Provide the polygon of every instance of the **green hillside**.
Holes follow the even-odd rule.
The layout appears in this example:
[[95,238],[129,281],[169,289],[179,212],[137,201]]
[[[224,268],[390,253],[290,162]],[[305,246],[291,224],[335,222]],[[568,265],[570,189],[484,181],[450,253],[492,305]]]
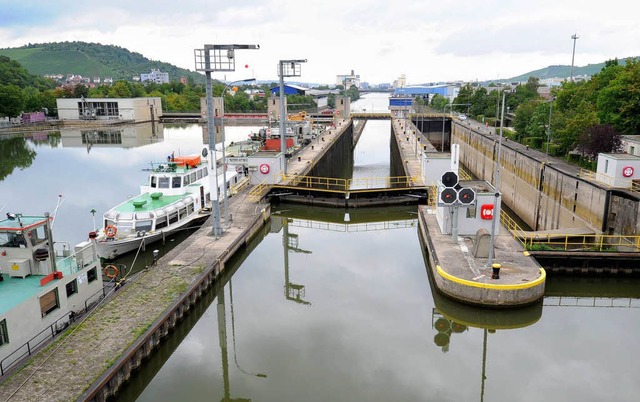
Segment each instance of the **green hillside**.
[[[530,76],[542,79],[555,78],[569,78],[571,75],[571,65],[555,65],[536,70],[514,77],[499,81],[508,82],[526,82]],[[590,64],[580,67],[574,65],[573,72],[573,77],[583,75],[591,76],[601,71],[605,65],[605,61],[604,63]],[[626,58],[618,61],[620,65],[626,65]]]
[[150,60],[142,55],[117,46],[82,42],[62,42],[56,43],[31,44],[21,47],[0,49],[0,54],[8,57],[18,62],[26,68],[30,73],[38,75],[53,74],[77,74],[88,77],[111,77],[115,80],[131,80],[133,76],[138,76],[142,73],[150,73],[152,68],[169,73],[170,80],[177,81],[183,75],[199,83],[204,83],[204,77],[200,74],[174,66],[168,63]]

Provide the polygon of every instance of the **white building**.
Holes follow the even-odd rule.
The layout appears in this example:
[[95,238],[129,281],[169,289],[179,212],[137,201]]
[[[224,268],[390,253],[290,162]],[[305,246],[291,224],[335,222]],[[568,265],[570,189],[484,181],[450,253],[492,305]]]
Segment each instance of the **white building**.
[[137,122],[157,121],[162,115],[161,97],[143,97],[141,98],[60,98],[56,100],[57,104],[58,114],[60,120],[119,120]]
[[146,73],[140,74],[140,81],[143,82],[150,81],[159,84],[165,83],[169,83],[169,74],[160,72],[160,70],[156,69],[152,69],[151,73]]
[[355,86],[356,88],[360,88],[360,76],[355,74],[353,69],[352,71],[351,69],[351,74],[343,75],[337,75],[336,78],[336,85],[342,85],[347,89],[351,87],[351,86]]
[[597,162],[596,180],[609,186],[616,187],[627,188],[631,187],[633,182],[640,179],[640,157],[638,156],[622,153],[613,154],[611,153],[599,153]]
[[624,152],[631,155],[640,156],[640,135],[626,135],[622,137],[622,152]]

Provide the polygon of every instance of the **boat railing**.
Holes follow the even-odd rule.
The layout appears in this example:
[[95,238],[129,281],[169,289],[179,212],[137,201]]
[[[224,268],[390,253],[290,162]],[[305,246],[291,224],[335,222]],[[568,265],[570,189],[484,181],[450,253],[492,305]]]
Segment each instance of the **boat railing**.
[[10,354],[0,361],[0,376],[2,376],[12,367],[18,363],[24,358],[33,354],[46,342],[62,332],[73,322],[78,315],[86,313],[107,295],[107,287],[103,286],[101,289],[86,299],[84,309],[79,311],[71,311],[65,314],[49,326],[45,328]]

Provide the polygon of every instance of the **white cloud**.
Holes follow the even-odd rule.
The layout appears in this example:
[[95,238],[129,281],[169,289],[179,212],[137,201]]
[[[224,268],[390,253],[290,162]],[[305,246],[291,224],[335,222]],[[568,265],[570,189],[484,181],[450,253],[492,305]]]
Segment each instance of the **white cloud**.
[[635,17],[640,6],[632,2],[613,0],[604,5],[593,1],[570,1],[541,0],[535,3],[499,0],[474,1],[468,0],[429,2],[408,1],[403,2],[354,0],[348,2],[333,0],[318,2],[241,0],[232,2],[199,0],[180,3],[157,1],[85,1],[82,5],[66,0],[52,4],[36,1],[11,2],[0,0],[5,16],[0,18],[0,42],[9,47],[30,43],[79,40],[120,46],[142,54],[151,59],[164,61],[189,69],[194,69],[193,50],[209,43],[259,43],[262,50],[237,53],[237,72],[227,75],[228,80],[254,76],[259,79],[276,79],[276,66],[279,59],[308,58],[301,81],[334,83],[335,75],[354,70],[367,82],[390,82],[404,73],[410,83],[463,79],[488,79],[515,75],[552,64],[570,64],[572,47],[571,35],[576,31],[580,37],[576,47],[576,65],[601,62],[610,58],[636,56],[640,32]]

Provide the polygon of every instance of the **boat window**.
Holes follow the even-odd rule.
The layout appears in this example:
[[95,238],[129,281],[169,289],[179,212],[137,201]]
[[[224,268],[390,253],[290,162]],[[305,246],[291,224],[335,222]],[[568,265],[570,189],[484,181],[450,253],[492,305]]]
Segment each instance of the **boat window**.
[[149,232],[152,228],[152,220],[144,220],[140,221],[136,221],[135,226],[135,231],[144,231]]
[[0,346],[9,343],[8,331],[7,330],[6,319],[4,319],[0,321]]
[[18,233],[10,232],[2,232],[0,235],[0,247],[11,247],[20,248],[18,247],[26,248],[27,244],[25,239],[23,235]]
[[33,245],[37,245],[47,240],[47,234],[44,226],[41,226],[28,231],[28,236],[31,241]]
[[161,218],[157,218],[156,222],[155,229],[158,230],[162,228],[167,227],[167,217],[159,217]]
[[190,180],[189,175],[185,175],[184,178],[184,186],[186,186],[190,184]]
[[196,177],[196,173],[194,172],[190,174],[190,178],[192,183],[193,183],[197,180]]
[[129,221],[133,220],[134,216],[134,214],[132,213],[119,213],[117,221],[120,222],[125,221]]
[[78,284],[77,279],[73,279],[72,281],[68,282],[65,286],[66,290],[67,298],[73,295],[74,294],[78,293]]
[[151,182],[150,186],[153,188],[156,188],[157,186],[157,180],[156,176],[151,176]]
[[209,176],[208,175],[208,169],[206,166],[203,170],[203,177]]
[[182,220],[186,218],[187,214],[187,208],[185,207],[186,208],[181,208],[179,211],[179,220]]
[[169,216],[169,224],[172,224],[177,222],[178,220],[178,213],[176,212],[172,212]]
[[97,280],[97,270],[95,267],[87,271],[87,278],[89,283],[93,282],[93,281]]
[[181,177],[179,176],[177,176],[172,178],[172,188],[179,188],[181,185]]
[[113,211],[109,211],[105,213],[104,216],[105,219],[116,220],[117,214],[117,212]]
[[203,176],[203,171],[202,169],[198,169],[196,173],[197,175],[197,179],[201,179]]
[[158,187],[161,188],[169,188],[169,177],[159,177]]
[[59,306],[58,289],[56,288],[51,291],[46,293],[42,296],[39,299],[41,310],[41,314],[43,318],[50,313],[60,307]]

